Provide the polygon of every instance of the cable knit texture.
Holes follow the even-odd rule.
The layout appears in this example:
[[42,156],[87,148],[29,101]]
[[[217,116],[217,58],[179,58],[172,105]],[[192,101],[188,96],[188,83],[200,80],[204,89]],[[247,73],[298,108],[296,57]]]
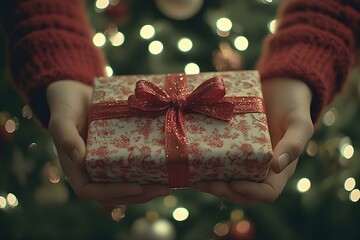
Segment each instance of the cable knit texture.
[[87,84],[91,85],[95,76],[100,76],[104,75],[104,58],[101,52],[92,43],[92,31],[86,13],[83,1],[65,0],[14,0],[10,1],[2,1],[0,5],[2,21],[9,38],[10,71],[15,84],[18,89],[28,100],[36,115],[46,127],[49,119],[49,110],[46,102],[45,91],[47,86],[54,81],[66,79],[77,80]]
[[313,97],[311,113],[314,123],[318,119],[322,110],[342,88],[347,78],[349,70],[354,59],[355,50],[359,49],[360,25],[360,0],[328,0],[324,1],[314,0],[290,0],[278,11],[278,26],[275,34],[269,36],[265,39],[263,53],[257,65],[263,82],[275,78],[292,78],[305,81],[309,85],[313,92]]

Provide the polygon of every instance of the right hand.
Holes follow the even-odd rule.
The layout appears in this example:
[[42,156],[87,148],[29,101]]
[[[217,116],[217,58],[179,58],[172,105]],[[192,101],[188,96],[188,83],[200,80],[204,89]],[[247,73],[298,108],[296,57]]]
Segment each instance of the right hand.
[[51,115],[48,128],[56,147],[62,169],[65,175],[68,179],[75,193],[80,199],[93,200],[97,201],[107,209],[117,207],[126,204],[144,203],[154,198],[167,195],[170,193],[169,187],[161,185],[141,185],[133,183],[96,183],[92,182],[87,173],[85,166],[86,148],[85,141],[87,129],[87,117],[92,94],[92,87],[76,81],[68,80],[62,80],[50,84],[47,89],[46,93]]

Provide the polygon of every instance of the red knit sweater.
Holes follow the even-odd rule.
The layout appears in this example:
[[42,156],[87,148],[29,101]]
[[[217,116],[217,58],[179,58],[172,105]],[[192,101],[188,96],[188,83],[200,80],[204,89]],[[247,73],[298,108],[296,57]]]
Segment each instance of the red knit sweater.
[[[91,28],[84,9],[83,1],[77,0],[12,0],[10,1],[1,1],[0,6],[4,27],[9,36],[10,70],[15,83],[19,90],[25,95],[37,116],[46,125],[49,118],[48,108],[45,99],[45,89],[51,82],[63,79],[71,79],[81,81],[87,84],[91,84],[95,76],[103,75],[104,67],[104,58],[97,48],[93,47]],[[275,34],[269,36],[265,41],[263,53],[259,61],[258,66],[263,81],[277,77],[297,78],[307,82],[314,92],[314,99],[312,109],[313,118],[316,119],[323,107],[330,102],[343,85],[354,57],[354,51],[360,47],[360,0],[289,0],[288,4],[281,8],[278,15],[280,23]]]

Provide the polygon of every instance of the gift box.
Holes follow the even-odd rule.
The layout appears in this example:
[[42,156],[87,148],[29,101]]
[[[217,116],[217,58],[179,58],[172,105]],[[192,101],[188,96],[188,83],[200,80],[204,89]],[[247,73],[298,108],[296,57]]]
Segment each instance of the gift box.
[[95,79],[93,97],[89,113],[86,166],[91,179],[96,182],[121,182],[145,184],[155,183],[168,185],[173,188],[187,188],[200,181],[227,181],[238,180],[261,181],[268,173],[272,151],[258,71],[230,71],[228,72],[207,72],[193,75],[179,74],[137,75],[104,77]]

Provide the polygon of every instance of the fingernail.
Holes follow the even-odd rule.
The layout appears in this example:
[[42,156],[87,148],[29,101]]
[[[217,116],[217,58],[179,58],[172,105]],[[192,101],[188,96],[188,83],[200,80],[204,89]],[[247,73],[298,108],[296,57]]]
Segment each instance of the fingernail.
[[291,161],[290,156],[288,153],[284,153],[280,155],[279,158],[279,165],[280,171],[282,171],[289,165]]
[[77,149],[73,149],[70,154],[70,157],[72,161],[77,162],[79,158],[80,154],[78,150]]

